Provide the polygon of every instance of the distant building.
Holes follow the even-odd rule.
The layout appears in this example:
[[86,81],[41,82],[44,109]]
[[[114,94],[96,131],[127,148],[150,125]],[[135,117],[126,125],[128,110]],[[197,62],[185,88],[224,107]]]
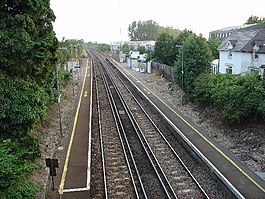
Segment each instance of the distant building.
[[147,52],[148,51],[153,51],[155,46],[155,41],[126,41],[122,42],[113,42],[110,44],[112,52],[113,51],[117,51],[121,49],[124,43],[127,43],[130,47],[130,49],[135,50],[135,51],[140,49],[139,48],[140,46],[144,46]]
[[247,30],[256,29],[260,29],[265,27],[265,24],[261,23],[262,24],[250,24],[238,26],[229,27],[213,31],[212,30],[209,34],[209,39],[213,37],[216,37],[221,39],[222,40],[223,40],[229,36],[229,35],[238,30]]
[[146,59],[147,55],[148,54],[140,54],[139,51],[131,51],[130,50],[129,55],[127,58],[127,66],[133,69],[134,70],[141,72],[146,72],[146,63],[144,63]]
[[123,44],[121,43],[123,42],[113,42],[110,44],[111,50],[112,51],[119,51],[121,48]]

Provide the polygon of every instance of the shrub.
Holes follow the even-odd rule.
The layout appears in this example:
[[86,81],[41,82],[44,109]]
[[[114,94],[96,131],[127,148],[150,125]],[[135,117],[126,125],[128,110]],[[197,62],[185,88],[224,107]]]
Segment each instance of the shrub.
[[262,82],[258,75],[235,76],[230,74],[206,75],[205,74],[200,76],[196,79],[195,83],[194,96],[194,101],[200,104],[213,103],[221,107],[221,112],[224,119],[234,121],[240,121],[253,115],[262,114],[265,116],[265,104],[264,100],[265,96],[264,87],[263,89]]
[[8,138],[20,137],[26,133],[31,129],[46,115],[50,99],[48,95],[45,90],[32,80],[26,80],[19,78],[13,78],[0,74],[0,125],[1,139]]
[[69,83],[72,78],[72,77],[71,73],[61,68],[59,70],[59,75],[60,85],[63,87]]
[[0,193],[1,191],[0,199],[22,199],[26,198],[28,199],[33,198],[38,190],[36,186],[26,178],[33,170],[37,168],[36,164],[32,163],[31,159],[34,158],[32,151],[25,145],[18,142],[14,142],[9,139],[1,142],[0,145]]

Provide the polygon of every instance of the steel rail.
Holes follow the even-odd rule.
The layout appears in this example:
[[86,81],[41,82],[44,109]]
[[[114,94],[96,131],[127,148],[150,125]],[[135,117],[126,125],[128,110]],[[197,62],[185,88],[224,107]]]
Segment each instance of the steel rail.
[[[113,97],[111,93],[110,87],[107,82],[107,80],[103,71],[102,70],[102,66],[100,67],[101,75],[102,75],[105,88],[108,94],[108,100],[109,100],[112,111],[114,117],[115,123],[117,130],[118,134],[123,150],[127,165],[131,178],[134,188],[135,193],[137,198],[140,198],[136,187],[135,180],[134,180],[132,171],[130,167],[129,159],[127,155],[126,151],[121,134],[121,131],[125,131],[124,130],[120,128],[121,123],[120,122],[120,117],[119,119],[117,108],[114,101]],[[128,144],[127,148],[129,146]],[[133,165],[136,166],[136,164]],[[130,156],[132,155],[131,153]],[[139,175],[138,177],[140,177]]]
[[161,184],[168,198],[177,198],[177,197],[168,180],[159,163],[151,149],[146,139],[145,139],[142,131],[130,110],[122,96],[120,92],[116,86],[112,78],[111,80],[115,89],[119,96],[131,121],[133,125],[139,139],[142,144],[148,157]]
[[[195,183],[204,196],[208,199],[209,199],[209,197],[206,192],[201,186],[194,176],[185,164],[181,158],[176,152],[167,140],[163,134],[154,122],[149,115],[145,110],[143,107],[136,98],[128,87],[117,73],[113,68],[114,67],[110,67],[119,79],[120,81],[132,96],[135,101],[146,116],[160,135],[174,154],[175,156],[180,162],[189,175]],[[116,68],[117,67],[108,60],[109,63]],[[147,143],[147,140],[146,141]]]
[[108,198],[107,185],[106,175],[105,164],[104,152],[103,143],[102,126],[101,121],[101,110],[99,104],[100,104],[99,99],[99,92],[97,80],[97,76],[96,73],[94,74],[95,80],[96,93],[97,99],[98,116],[99,130],[100,143],[101,155],[102,165],[103,179],[104,189],[104,193],[105,199],[107,199]]

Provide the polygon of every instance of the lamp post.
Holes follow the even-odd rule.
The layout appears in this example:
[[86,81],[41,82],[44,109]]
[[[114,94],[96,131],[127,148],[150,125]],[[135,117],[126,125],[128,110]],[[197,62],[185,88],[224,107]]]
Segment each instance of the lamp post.
[[56,66],[56,75],[57,83],[58,99],[58,111],[59,119],[60,133],[61,137],[63,134],[62,130],[62,126],[61,111],[61,107],[60,103],[61,99],[60,88],[59,76],[58,71],[58,63]]
[[174,47],[181,48],[181,78],[182,80],[181,85],[182,83],[181,88],[182,86],[181,91],[181,107],[183,104],[183,100],[184,86],[184,66],[183,53],[184,55],[183,50],[183,45],[177,45]]
[[183,47],[182,45],[181,52],[182,56],[181,54],[182,60],[181,67],[182,81],[182,85],[181,100],[181,107],[183,104],[183,100],[184,86],[184,69],[183,64],[184,66],[183,53]]
[[75,49],[75,45],[71,44],[70,47],[71,45],[71,62],[72,70],[71,68],[72,77],[72,81],[73,93],[73,97],[75,95],[74,86],[74,73],[73,75],[74,70],[73,61],[72,50],[73,46]]
[[72,72],[72,80],[73,92],[73,96],[75,95],[74,80],[75,80],[74,73],[74,69],[75,67],[74,68],[73,58],[74,56],[72,54],[72,50],[74,47],[75,58],[75,60],[76,58],[75,63],[79,65],[77,50],[77,49],[80,44],[72,44],[70,45],[71,47],[71,58]]
[[[56,66],[56,76],[57,84],[58,100],[58,111],[59,119],[60,133],[61,137],[63,134],[62,130],[62,126],[61,111],[61,106],[60,104],[61,100],[60,87],[59,74],[58,63]],[[59,51],[67,51],[67,48],[59,48]]]

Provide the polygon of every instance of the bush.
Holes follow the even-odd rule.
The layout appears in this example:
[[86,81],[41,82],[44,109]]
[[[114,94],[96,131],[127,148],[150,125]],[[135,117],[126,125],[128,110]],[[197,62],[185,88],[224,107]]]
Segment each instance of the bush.
[[40,121],[46,114],[48,109],[48,105],[50,101],[49,95],[45,91],[45,90],[32,80],[26,80],[19,78],[13,78],[0,74],[0,129],[1,135],[0,139],[22,137]]
[[33,170],[37,168],[36,164],[32,163],[32,159],[34,159],[34,152],[32,152],[32,148],[18,142],[14,142],[9,139],[1,142],[0,145],[0,193],[1,191],[0,199],[22,199],[26,198],[28,199],[33,198],[38,190],[36,186],[26,178]]
[[61,68],[59,70],[59,77],[60,85],[63,87],[69,83],[72,78],[72,74],[69,72]]
[[205,74],[200,76],[196,79],[195,83],[194,96],[194,101],[200,104],[212,103],[216,105],[220,106],[222,115],[224,119],[234,121],[240,121],[253,115],[262,114],[265,116],[265,91],[262,85],[262,81],[260,79],[258,75],[248,75],[240,77],[229,74],[207,75]]

